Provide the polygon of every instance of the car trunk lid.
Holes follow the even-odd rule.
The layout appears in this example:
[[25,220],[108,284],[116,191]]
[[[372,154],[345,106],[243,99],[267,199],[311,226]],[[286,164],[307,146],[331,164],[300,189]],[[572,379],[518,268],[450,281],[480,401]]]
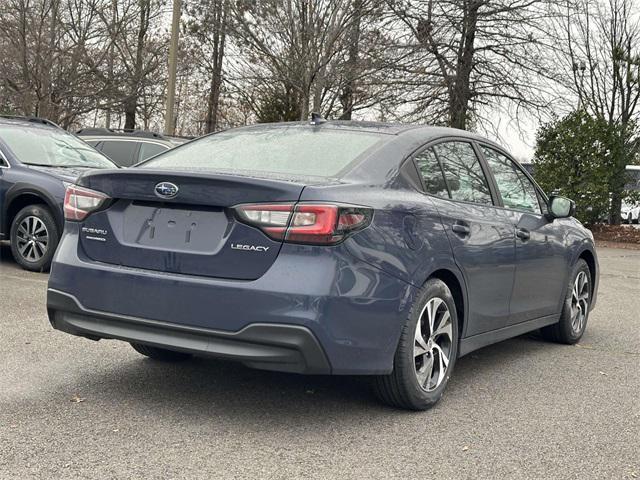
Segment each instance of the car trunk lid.
[[223,174],[162,171],[130,169],[126,171],[93,172],[80,178],[77,184],[104,193],[113,199],[107,209],[93,213],[82,224],[80,230],[80,246],[91,260],[129,267],[173,273],[244,280],[252,280],[260,277],[276,260],[282,242],[269,238],[257,228],[238,222],[232,207],[239,204],[269,202],[297,202],[305,185],[300,182]]

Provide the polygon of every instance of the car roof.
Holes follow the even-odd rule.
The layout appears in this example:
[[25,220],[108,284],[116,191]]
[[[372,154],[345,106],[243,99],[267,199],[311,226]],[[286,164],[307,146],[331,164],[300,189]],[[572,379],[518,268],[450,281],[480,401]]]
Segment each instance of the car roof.
[[238,127],[231,130],[256,130],[267,129],[275,127],[298,127],[311,126],[322,129],[351,130],[392,135],[401,135],[408,132],[418,134],[424,138],[434,138],[450,136],[459,137],[466,137],[477,140],[488,141],[486,138],[472,132],[453,128],[420,124],[408,124],[368,121],[344,120],[323,120],[317,123],[299,121],[291,122],[264,123]]
[[174,138],[150,131],[138,130],[127,130],[100,128],[83,128],[75,132],[79,137],[108,138],[115,138],[135,140],[144,140],[144,139],[170,143],[178,143]]

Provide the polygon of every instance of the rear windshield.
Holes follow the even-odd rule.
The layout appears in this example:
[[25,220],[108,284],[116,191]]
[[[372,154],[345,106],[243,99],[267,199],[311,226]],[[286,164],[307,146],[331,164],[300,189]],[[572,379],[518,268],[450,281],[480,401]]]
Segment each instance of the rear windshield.
[[8,147],[19,161],[28,165],[37,165],[54,167],[117,168],[112,162],[89,145],[76,137],[62,130],[51,128],[36,128],[20,126],[5,126],[0,130],[0,138]]
[[355,160],[382,140],[382,135],[377,134],[304,127],[277,127],[265,129],[245,129],[233,130],[204,137],[162,154],[138,166],[137,168],[200,169],[219,171],[254,172],[264,172],[293,175],[327,177],[335,177]]

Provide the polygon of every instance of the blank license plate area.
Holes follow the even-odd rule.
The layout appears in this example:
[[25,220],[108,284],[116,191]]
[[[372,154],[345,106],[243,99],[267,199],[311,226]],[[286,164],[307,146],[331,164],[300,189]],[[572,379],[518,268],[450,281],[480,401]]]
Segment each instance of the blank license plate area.
[[227,229],[229,223],[224,211],[208,209],[204,210],[160,207],[133,203],[126,208],[124,214],[124,237],[125,243],[173,251],[184,251],[198,253],[213,253],[218,249]]

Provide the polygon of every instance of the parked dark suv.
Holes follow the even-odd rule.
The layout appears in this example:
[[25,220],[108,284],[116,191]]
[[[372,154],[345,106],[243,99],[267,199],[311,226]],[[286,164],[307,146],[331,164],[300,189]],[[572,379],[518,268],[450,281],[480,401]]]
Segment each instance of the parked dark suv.
[[[548,340],[575,344],[583,334],[597,295],[598,267],[592,234],[573,217],[574,203],[564,197],[548,197],[500,145],[468,132],[444,128],[327,121],[308,124],[266,124],[235,129],[200,138],[129,169],[87,173],[68,189],[65,231],[48,284],[48,315],[55,329],[92,339],[118,339],[130,342],[137,351],[154,359],[179,360],[194,354],[234,359],[254,368],[314,374],[373,375],[379,397],[389,404],[412,409],[427,409],[442,396],[458,357],[489,344],[540,328]],[[548,355],[567,355],[551,349]]]
[[127,167],[148,159],[158,154],[166,151],[186,142],[187,138],[165,136],[156,133],[138,130],[126,130],[99,128],[80,129],[75,133],[92,146],[104,154],[121,167]]
[[80,174],[90,169],[118,168],[110,160],[79,139],[46,120],[34,118],[0,117],[0,239],[9,240],[14,258],[25,269],[36,271],[48,270],[63,227],[63,204],[66,185],[73,183]]

